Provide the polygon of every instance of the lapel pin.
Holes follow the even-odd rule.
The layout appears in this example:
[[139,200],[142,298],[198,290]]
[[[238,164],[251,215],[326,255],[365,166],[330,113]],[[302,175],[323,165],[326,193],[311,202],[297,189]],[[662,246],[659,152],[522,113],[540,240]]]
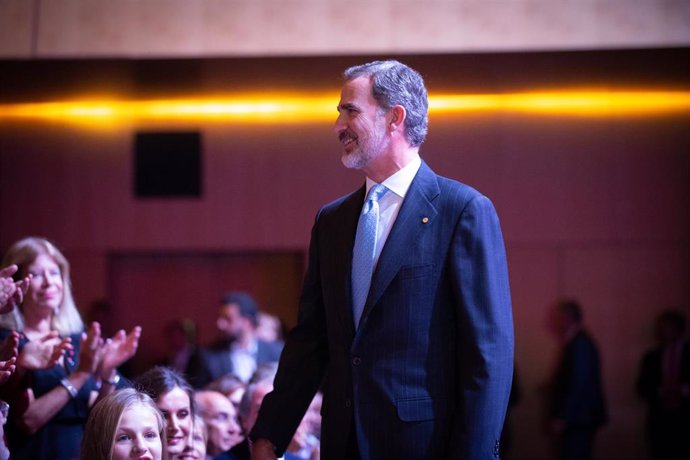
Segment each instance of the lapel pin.
[[422,219],[422,223],[425,224],[429,222],[429,218],[427,217],[423,217]]

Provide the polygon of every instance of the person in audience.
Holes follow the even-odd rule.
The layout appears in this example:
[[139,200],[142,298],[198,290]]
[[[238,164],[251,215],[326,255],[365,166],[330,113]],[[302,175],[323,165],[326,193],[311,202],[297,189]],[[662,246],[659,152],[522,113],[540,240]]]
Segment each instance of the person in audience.
[[129,459],[168,460],[165,433],[165,423],[161,414],[153,401],[147,394],[139,392],[131,388],[126,388],[115,391],[95,404],[88,418],[82,443],[81,460],[124,460]]
[[218,313],[216,324],[219,335],[218,340],[209,347],[201,348],[191,358],[187,371],[190,381],[195,388],[202,388],[212,381],[228,373],[234,374],[244,381],[248,381],[259,364],[266,362],[278,362],[282,348],[281,344],[262,341],[256,338],[255,331],[257,324],[258,308],[254,300],[249,294],[242,292],[230,292],[223,297]]
[[196,326],[193,320],[187,318],[183,319],[172,319],[165,325],[163,337],[165,341],[166,353],[157,364],[169,367],[174,370],[180,373],[185,373],[190,359],[196,348]]
[[[284,454],[284,460],[318,459],[320,454],[320,441],[322,392],[317,392],[299,425]],[[259,367],[251,379],[240,404],[240,419],[242,427],[245,433],[249,433],[255,424],[264,397],[273,390],[273,383],[277,370],[277,363],[268,363]],[[235,450],[238,458],[242,458],[242,445],[238,445]]]
[[322,393],[318,392],[312,401],[294,435],[284,455],[284,460],[318,460],[320,457],[320,439],[321,417],[320,412],[322,400]]
[[686,339],[686,318],[680,311],[670,309],[661,313],[656,320],[656,333],[658,345],[646,353],[641,362],[637,382],[637,394],[648,404],[646,430],[651,460],[671,460],[690,459],[690,381],[690,344]]
[[279,317],[265,312],[259,311],[257,319],[256,336],[258,339],[267,342],[276,342],[283,343],[283,327]]
[[242,443],[235,446],[230,452],[239,460],[250,460],[250,455],[249,440],[247,436],[251,430],[256,420],[262,402],[265,395],[273,389],[273,382],[277,369],[277,363],[265,363],[260,365],[252,376],[248,384],[238,407],[238,414],[241,428],[245,438]]
[[202,388],[212,381],[230,372],[246,382],[251,377],[258,364],[266,362],[278,362],[283,344],[272,342],[266,342],[256,338],[256,329],[259,311],[253,298],[245,292],[229,292],[222,298],[216,322],[219,337],[211,346],[199,349],[191,358],[187,372],[193,385],[197,388]]
[[154,401],[163,414],[166,424],[166,434],[167,448],[170,456],[181,454],[191,433],[195,412],[194,391],[186,380],[180,374],[169,368],[161,366],[155,366],[138,377],[134,382],[135,388],[149,395]]
[[577,302],[570,300],[561,300],[551,311],[551,325],[561,347],[560,360],[557,365],[556,371],[550,384],[550,403],[549,412],[551,433],[555,436],[559,459],[564,460],[587,460],[591,458],[596,432],[607,420],[607,415],[601,375],[601,362],[598,349],[592,338],[584,329],[582,309]]
[[225,395],[233,404],[237,408],[238,408],[246,387],[246,383],[233,374],[228,373],[215,380],[206,386],[204,390],[216,391]]
[[229,453],[230,449],[242,442],[244,438],[237,416],[237,412],[234,406],[226,396],[221,393],[213,391],[198,391],[195,395],[195,400],[199,414],[201,415],[206,425],[208,431],[207,454],[211,457],[218,460],[234,458]]
[[314,397],[304,417],[304,420],[311,434],[320,439],[321,435],[321,428],[322,418],[321,414],[323,398],[323,393],[319,390]]
[[204,460],[212,458],[207,455],[207,447],[208,437],[207,428],[202,417],[195,414],[192,431],[192,435],[188,437],[184,448],[181,453],[171,456],[171,460]]
[[23,280],[29,277],[29,286],[21,304],[12,310],[0,316],[0,340],[6,340],[10,335],[10,346],[14,343],[16,334],[18,352],[16,372],[0,389],[2,397],[12,405],[7,431],[13,460],[70,459],[77,458],[88,412],[94,401],[111,393],[120,384],[117,368],[135,354],[142,328],[136,326],[128,335],[122,330],[106,341],[101,335],[100,325],[94,322],[85,330],[72,296],[69,262],[54,244],[43,238],[27,237],[13,244],[5,255],[2,266],[17,265],[15,279]]

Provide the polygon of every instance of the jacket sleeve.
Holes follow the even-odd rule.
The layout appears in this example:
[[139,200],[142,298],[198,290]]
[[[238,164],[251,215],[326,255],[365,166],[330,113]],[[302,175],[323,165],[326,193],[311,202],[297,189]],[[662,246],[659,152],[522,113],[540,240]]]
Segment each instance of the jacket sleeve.
[[318,217],[312,231],[309,253],[309,263],[300,299],[298,324],[291,330],[286,339],[279,363],[278,371],[274,381],[274,390],[264,398],[257,420],[250,434],[250,439],[254,440],[262,438],[267,439],[275,446],[278,457],[282,456],[317,390],[321,384],[327,365],[328,349],[325,318],[321,287],[318,251]]
[[499,442],[512,383],[514,343],[512,313],[505,248],[498,219],[493,205],[486,197],[479,195],[470,200],[462,211],[456,226],[451,249],[450,274],[456,301],[458,327],[457,362],[459,379],[457,395],[459,401],[449,458],[468,459],[498,459]]

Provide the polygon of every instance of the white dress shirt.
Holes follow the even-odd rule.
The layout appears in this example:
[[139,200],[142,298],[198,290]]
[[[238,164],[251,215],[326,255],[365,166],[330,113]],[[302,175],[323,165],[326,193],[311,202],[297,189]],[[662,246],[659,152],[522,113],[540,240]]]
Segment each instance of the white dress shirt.
[[[379,219],[377,232],[374,262],[374,270],[376,266],[383,247],[388,237],[398,215],[400,207],[411,184],[421,165],[421,159],[418,154],[404,167],[383,181],[382,185],[388,188],[388,192],[379,199]],[[366,196],[371,188],[378,183],[366,177]]]

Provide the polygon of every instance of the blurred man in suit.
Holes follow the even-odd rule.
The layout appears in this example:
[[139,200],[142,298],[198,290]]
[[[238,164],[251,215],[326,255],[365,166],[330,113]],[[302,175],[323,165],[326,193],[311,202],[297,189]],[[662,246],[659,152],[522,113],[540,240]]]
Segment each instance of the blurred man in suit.
[[556,436],[558,455],[561,460],[590,460],[596,431],[606,422],[607,416],[601,378],[601,367],[599,351],[594,341],[584,329],[583,324],[582,309],[576,301],[564,300],[556,305],[552,311],[551,324],[560,343],[560,358],[550,386],[550,426],[552,433]]
[[685,316],[678,310],[666,310],[656,320],[657,347],[647,352],[641,361],[637,384],[638,395],[648,403],[647,424],[647,434],[652,460],[690,460],[690,344],[685,338],[686,324]]
[[201,388],[226,374],[233,374],[245,382],[249,380],[259,365],[265,363],[278,361],[282,348],[282,344],[265,342],[256,338],[255,331],[257,324],[258,308],[254,300],[249,294],[242,292],[230,292],[224,296],[219,307],[216,325],[219,335],[218,339],[208,347],[198,348],[190,359],[187,369],[187,375],[190,383],[196,388]]
[[299,323],[288,336],[272,392],[265,397],[252,435],[254,459],[272,459],[284,452],[316,391],[323,385],[321,456],[327,459],[493,459],[499,457],[499,440],[511,385],[513,357],[513,329],[505,250],[497,215],[491,202],[477,191],[461,183],[438,176],[421,159],[418,151],[427,133],[427,93],[420,73],[396,61],[378,61],[346,70],[334,129],[342,147],[341,161],[348,168],[362,170],[367,180],[358,190],[321,208],[312,231],[308,268],[300,302]]

